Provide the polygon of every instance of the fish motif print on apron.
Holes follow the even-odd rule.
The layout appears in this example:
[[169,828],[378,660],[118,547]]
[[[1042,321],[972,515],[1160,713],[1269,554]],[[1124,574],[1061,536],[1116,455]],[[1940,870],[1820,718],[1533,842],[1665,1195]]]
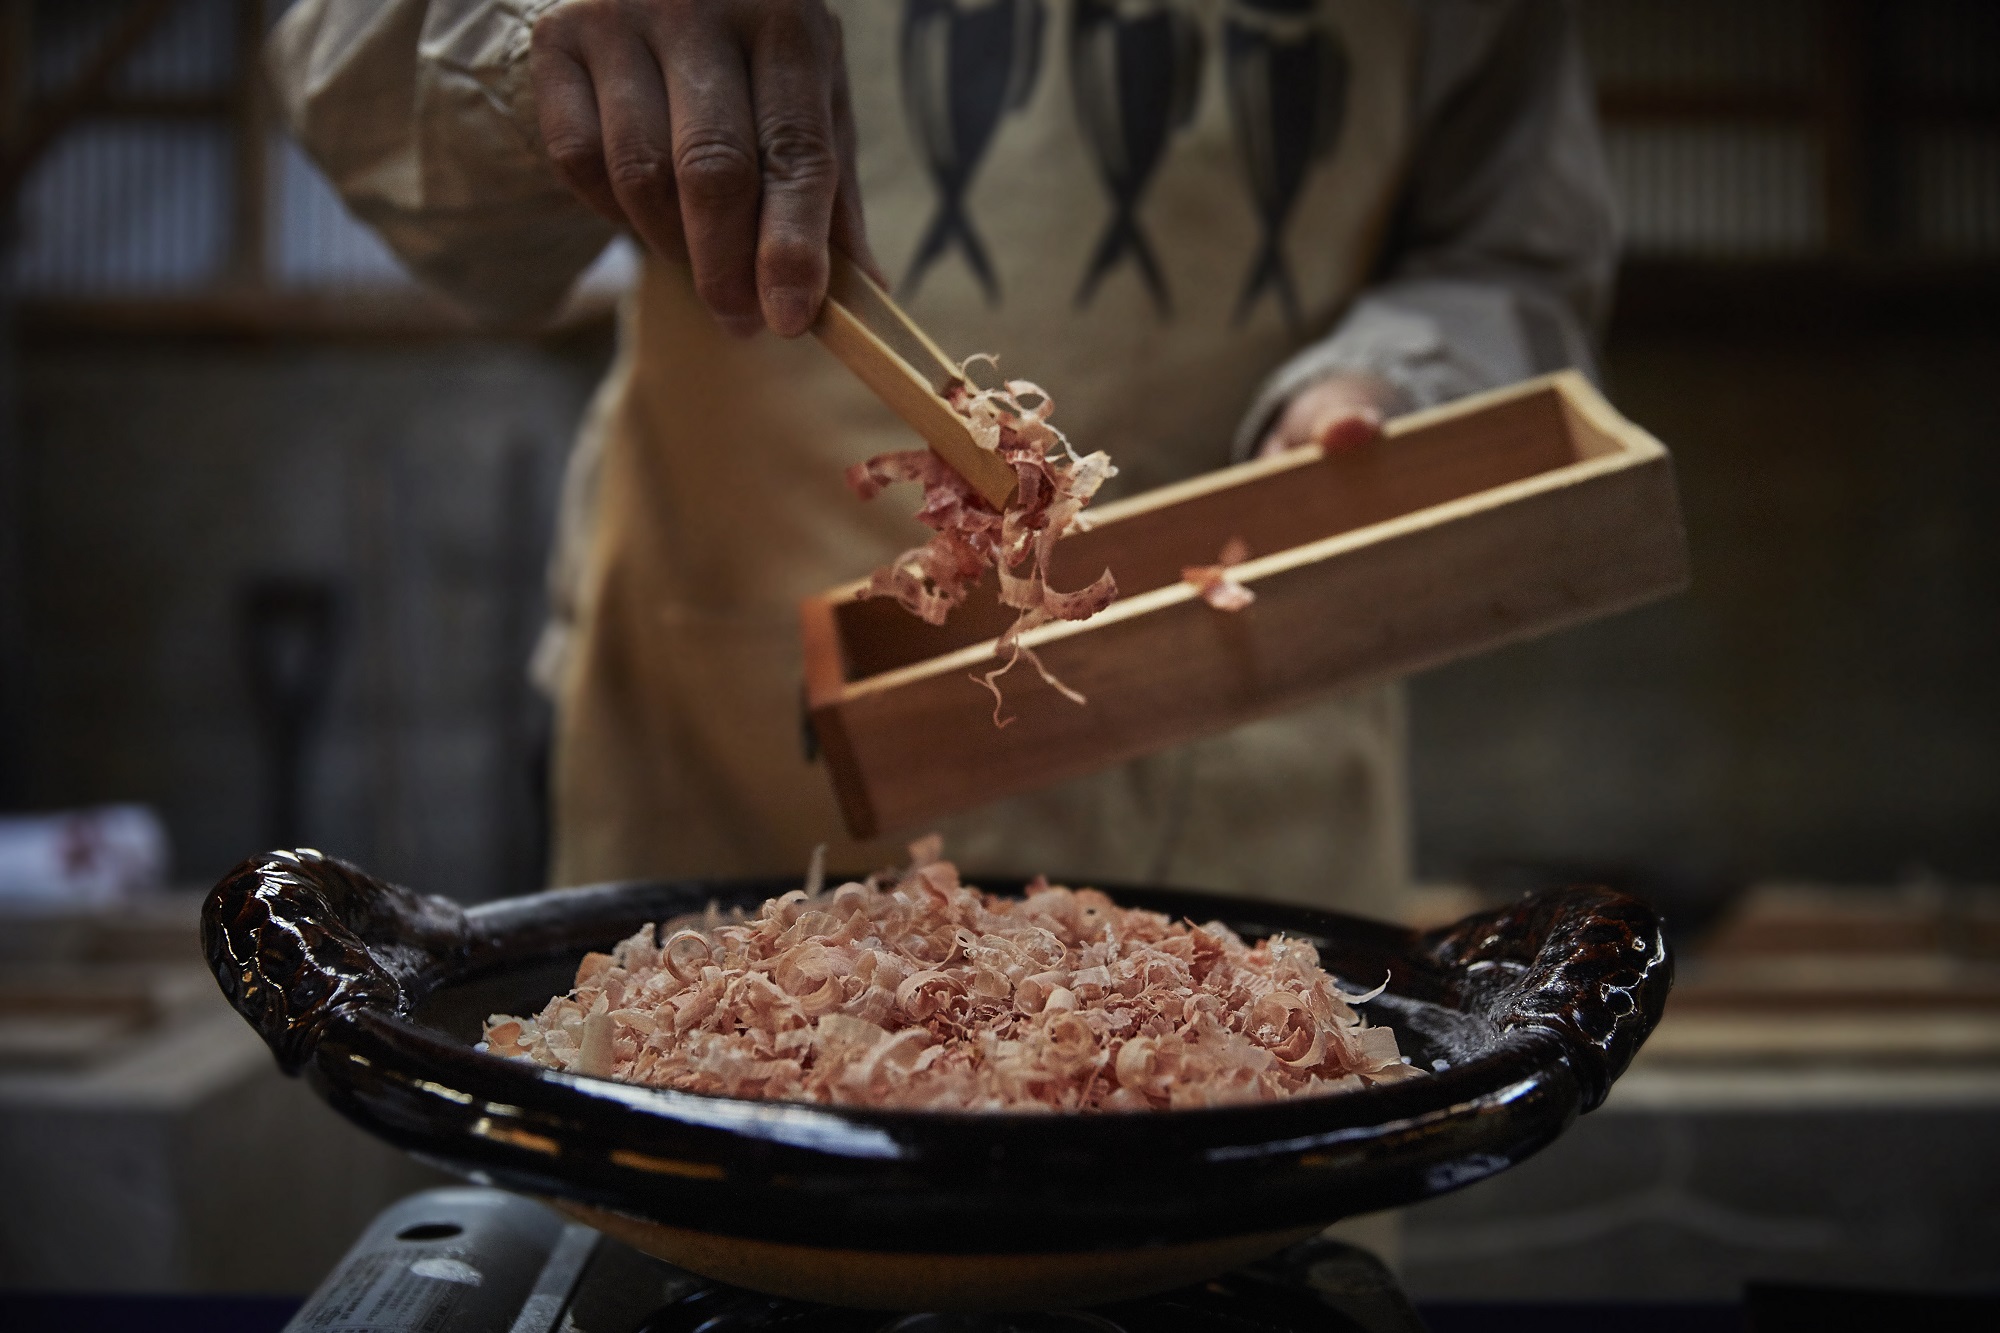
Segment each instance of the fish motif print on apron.
[[[1288,356],[1326,331],[1369,272],[1395,196],[1408,134],[1415,23],[1401,0],[851,0],[842,4],[871,245],[910,310],[953,353],[994,352],[1006,373],[1038,380],[1057,402],[1056,420],[1083,448],[1110,450],[1122,472],[1106,496],[1153,488],[1227,463],[1230,438],[1258,384]],[[632,875],[789,871],[827,841],[832,865],[860,868],[894,859],[894,844],[846,844],[824,772],[801,756],[795,602],[922,541],[911,492],[858,504],[841,482],[847,465],[915,438],[812,340],[728,339],[697,305],[684,266],[649,261],[628,317],[619,378],[606,388],[589,555],[576,593],[580,613],[561,691],[556,768],[556,883]],[[1316,901],[1380,898],[1400,879],[1404,862],[1398,698],[1375,690],[947,821],[948,849],[969,868],[1175,882]],[[1013,689],[1044,688],[1016,672]]]

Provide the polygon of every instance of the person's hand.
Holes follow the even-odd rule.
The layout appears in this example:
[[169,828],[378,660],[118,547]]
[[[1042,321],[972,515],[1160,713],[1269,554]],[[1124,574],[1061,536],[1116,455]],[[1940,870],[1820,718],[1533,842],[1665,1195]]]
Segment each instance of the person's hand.
[[1317,447],[1329,453],[1351,448],[1379,437],[1384,419],[1398,403],[1399,393],[1390,383],[1373,375],[1338,373],[1310,383],[1293,395],[1258,447],[1256,456],[1263,459],[1293,448]]
[[829,242],[871,271],[855,170],[855,133],[838,21],[820,0],[567,0],[541,15],[532,32],[530,66],[544,145],[560,177],[593,209],[636,234],[656,255],[687,258],[699,297],[726,329],[746,336],[763,327],[793,337],[808,329],[826,292]]

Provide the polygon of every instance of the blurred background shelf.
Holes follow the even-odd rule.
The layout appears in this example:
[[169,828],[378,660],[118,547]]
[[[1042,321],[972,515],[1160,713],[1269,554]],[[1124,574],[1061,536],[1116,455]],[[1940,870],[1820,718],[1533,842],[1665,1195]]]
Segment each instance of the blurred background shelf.
[[[1919,1290],[1971,1290],[1991,1286],[2000,1219],[1989,1203],[2000,1161],[2000,988],[1996,983],[1995,892],[1930,882],[1894,887],[1774,882],[1750,886],[1677,955],[1677,983],[1664,1020],[1604,1107],[1531,1162],[1482,1187],[1410,1210],[1404,1240],[1405,1278],[1413,1292],[1430,1299],[1735,1299],[1746,1279],[1833,1285],[1868,1283]],[[1438,908],[1479,898],[1473,890],[1444,887],[1427,894]]]
[[102,914],[0,917],[0,1180],[7,1182],[0,1214],[0,1288],[125,1291],[302,1291],[312,1287],[381,1206],[439,1177],[343,1122],[300,1084],[279,1074],[264,1046],[222,999],[200,956],[195,932],[200,892],[163,895]]

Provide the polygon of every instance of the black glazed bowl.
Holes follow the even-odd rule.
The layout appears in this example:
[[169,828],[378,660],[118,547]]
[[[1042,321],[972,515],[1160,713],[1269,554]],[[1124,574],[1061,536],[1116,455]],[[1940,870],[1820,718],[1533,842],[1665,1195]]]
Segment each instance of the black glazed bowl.
[[1553,890],[1426,934],[1336,914],[1165,889],[1104,886],[1120,904],[1226,923],[1251,940],[1278,931],[1312,940],[1329,971],[1356,989],[1390,981],[1367,1015],[1396,1029],[1403,1052],[1434,1076],[1338,1095],[1210,1110],[1078,1114],[887,1111],[743,1100],[651,1089],[549,1070],[473,1049],[488,1013],[531,1013],[572,983],[582,953],[713,902],[753,907],[797,880],[626,883],[548,892],[466,908],[383,882],[316,852],[273,853],[238,866],[206,900],[204,949],[222,989],[292,1075],[301,1073],[334,1108],[373,1134],[460,1175],[533,1195],[690,1271],[778,1295],[884,1309],[1044,1308],[1126,1298],[1197,1281],[1275,1251],[1338,1219],[1453,1191],[1526,1159],[1599,1102],[1661,1016],[1672,968],[1657,916],[1639,900],[1597,887]]

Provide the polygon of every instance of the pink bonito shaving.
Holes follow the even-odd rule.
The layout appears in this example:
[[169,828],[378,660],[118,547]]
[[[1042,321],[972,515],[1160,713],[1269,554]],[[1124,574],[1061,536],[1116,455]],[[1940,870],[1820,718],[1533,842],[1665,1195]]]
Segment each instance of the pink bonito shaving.
[[1014,380],[992,389],[978,389],[962,378],[946,397],[968,422],[976,442],[1012,466],[1018,485],[1004,513],[997,511],[958,474],[927,448],[883,454],[848,469],[847,482],[861,499],[870,500],[891,484],[914,481],[923,486],[923,503],[915,517],[937,535],[873,572],[865,596],[893,598],[925,622],[941,626],[990,568],[998,571],[999,601],[1019,614],[997,643],[1005,661],[997,670],[974,678],[995,695],[995,726],[1008,725],[997,680],[1025,656],[1052,687],[1080,705],[1086,698],[1055,678],[1020,638],[1029,630],[1056,620],[1084,621],[1109,605],[1117,596],[1116,582],[1108,568],[1089,586],[1066,594],[1048,586],[1049,565],[1056,542],[1083,526],[1082,512],[1101,486],[1118,472],[1105,452],[1078,455],[1049,419],[1054,407],[1047,394],[1028,381]]
[[911,846],[911,866],[823,891],[817,877],[746,916],[710,912],[697,922],[644,927],[610,951],[585,957],[573,988],[532,1017],[493,1016],[484,1029],[489,1052],[555,1069],[657,1087],[745,1098],[959,1111],[1114,1111],[1204,1107],[1335,1093],[1423,1076],[1400,1057],[1392,1029],[1367,1024],[1352,1007],[1376,996],[1343,993],[1305,940],[1275,935],[1251,946],[1217,921],[1202,925],[1117,905],[1101,892],[1033,883],[1024,898],[1002,898],[963,884],[933,837]]
[[1255,592],[1237,580],[1231,572],[1232,567],[1249,560],[1249,548],[1244,539],[1239,536],[1230,538],[1220,550],[1216,564],[1184,567],[1182,571],[1183,580],[1192,584],[1211,607],[1228,612],[1239,612],[1256,601]]

